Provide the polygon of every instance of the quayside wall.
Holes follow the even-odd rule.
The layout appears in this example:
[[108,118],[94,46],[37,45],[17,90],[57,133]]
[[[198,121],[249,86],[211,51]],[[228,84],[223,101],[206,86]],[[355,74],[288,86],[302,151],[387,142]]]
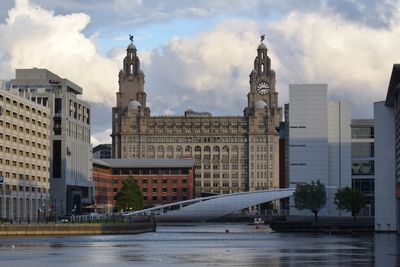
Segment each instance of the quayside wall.
[[156,231],[156,224],[154,218],[150,218],[147,220],[137,221],[129,223],[62,223],[54,224],[56,223],[40,224],[0,224],[0,236],[38,236],[61,235],[93,235],[116,234],[136,234]]

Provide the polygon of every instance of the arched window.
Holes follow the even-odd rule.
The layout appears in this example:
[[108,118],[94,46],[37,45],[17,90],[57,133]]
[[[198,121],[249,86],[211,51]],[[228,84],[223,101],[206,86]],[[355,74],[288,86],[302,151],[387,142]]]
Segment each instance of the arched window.
[[263,69],[265,69],[264,64],[261,64],[261,73],[264,73],[265,70]]
[[164,148],[163,146],[159,146],[157,149],[157,158],[164,158]]
[[229,147],[228,146],[224,146],[222,150],[223,150],[224,153],[229,153]]
[[130,64],[130,74],[133,74],[133,64]]
[[220,150],[219,146],[214,146],[213,148],[213,152],[219,152]]
[[154,146],[149,146],[148,149],[148,153],[147,153],[149,158],[155,158],[155,150]]
[[176,149],[176,156],[177,158],[181,158],[183,155],[183,150],[182,146],[177,146]]
[[174,153],[173,155],[174,150],[172,146],[168,146],[166,150],[167,151],[166,156],[166,158],[173,158]]
[[205,146],[204,148],[204,152],[210,152],[210,146]]
[[201,147],[200,146],[196,146],[195,148],[195,152],[201,152]]

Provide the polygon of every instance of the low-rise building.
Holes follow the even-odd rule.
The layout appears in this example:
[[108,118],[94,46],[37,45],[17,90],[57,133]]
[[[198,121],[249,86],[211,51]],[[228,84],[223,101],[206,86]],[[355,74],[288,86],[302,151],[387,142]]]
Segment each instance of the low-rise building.
[[104,212],[111,212],[114,206],[114,196],[122,189],[122,181],[130,177],[135,178],[139,187],[143,193],[143,197],[145,206],[152,206],[171,203],[194,198],[195,193],[193,169],[194,169],[194,159],[101,159],[93,159],[93,179],[95,183],[95,201],[97,209]]
[[50,118],[49,109],[42,105],[37,104],[23,97],[13,94],[6,90],[0,88],[0,218],[8,220],[19,221],[30,221],[40,219],[44,219],[48,214],[49,184],[50,128]]
[[93,148],[93,158],[98,159],[108,159],[112,158],[112,145],[110,144],[100,144]]

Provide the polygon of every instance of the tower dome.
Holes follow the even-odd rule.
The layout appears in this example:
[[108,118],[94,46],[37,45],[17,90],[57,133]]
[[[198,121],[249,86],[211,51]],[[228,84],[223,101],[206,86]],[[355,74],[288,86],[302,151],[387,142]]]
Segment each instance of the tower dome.
[[132,43],[131,42],[128,46],[128,49],[136,50],[136,48],[134,44]]
[[258,100],[255,105],[255,108],[258,109],[263,109],[268,105],[262,100]]
[[136,100],[131,100],[128,105],[128,108],[131,109],[139,109],[137,108],[141,106],[140,102],[139,102]]
[[266,45],[262,42],[261,43],[258,47],[258,49],[267,49]]

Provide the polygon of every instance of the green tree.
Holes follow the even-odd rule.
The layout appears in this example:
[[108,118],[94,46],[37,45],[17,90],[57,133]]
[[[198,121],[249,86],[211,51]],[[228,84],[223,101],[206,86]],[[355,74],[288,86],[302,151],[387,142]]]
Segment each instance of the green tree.
[[353,221],[356,222],[356,216],[364,205],[365,201],[365,194],[355,189],[353,189],[349,187],[343,187],[345,188],[338,189],[336,193],[335,194],[335,203],[339,210],[351,211],[353,217]]
[[136,182],[136,181],[133,177],[129,177],[129,178],[123,181],[121,190],[115,195],[114,199],[116,202],[116,209],[120,211],[121,210],[139,210],[143,209],[143,198],[142,193]]
[[294,197],[295,207],[300,210],[307,209],[314,213],[316,223],[318,220],[318,214],[321,208],[325,206],[326,202],[326,190],[324,184],[317,180],[316,182],[312,181],[309,185],[308,183],[302,184],[298,184],[295,191],[293,195]]

